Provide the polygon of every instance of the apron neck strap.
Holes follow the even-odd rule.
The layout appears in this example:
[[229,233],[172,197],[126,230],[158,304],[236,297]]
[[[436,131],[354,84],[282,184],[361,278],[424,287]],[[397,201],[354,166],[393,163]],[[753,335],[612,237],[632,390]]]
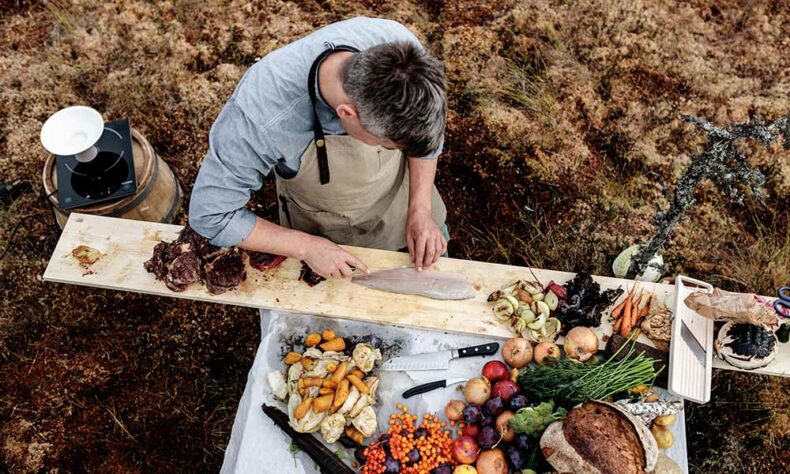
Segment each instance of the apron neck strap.
[[313,130],[319,168],[319,178],[322,185],[329,183],[330,179],[330,175],[328,161],[323,130],[318,115],[316,107],[318,90],[317,75],[319,67],[325,58],[334,52],[340,51],[344,51],[356,53],[360,51],[357,48],[345,45],[334,45],[333,43],[327,42],[328,49],[324,50],[314,61],[311,66],[308,76],[308,91],[312,106],[313,112]]

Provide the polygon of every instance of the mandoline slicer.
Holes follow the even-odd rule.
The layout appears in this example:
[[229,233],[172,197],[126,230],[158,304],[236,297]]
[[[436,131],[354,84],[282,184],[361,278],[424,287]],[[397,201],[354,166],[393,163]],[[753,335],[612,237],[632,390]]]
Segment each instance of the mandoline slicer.
[[674,313],[671,333],[668,384],[668,388],[671,393],[688,400],[703,404],[710,400],[713,359],[714,321],[700,315],[686,306],[684,300],[689,294],[700,291],[713,292],[713,287],[708,283],[684,276],[678,275],[676,279]]

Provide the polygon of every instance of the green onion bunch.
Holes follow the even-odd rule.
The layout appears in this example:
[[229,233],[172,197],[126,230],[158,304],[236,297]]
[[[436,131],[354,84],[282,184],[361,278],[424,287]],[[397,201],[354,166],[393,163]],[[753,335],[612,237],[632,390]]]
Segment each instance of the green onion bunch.
[[[574,404],[592,400],[603,400],[641,384],[651,385],[658,373],[654,368],[653,359],[648,358],[641,352],[637,354],[633,344],[625,344],[608,360],[595,364],[582,363],[566,358],[547,365],[528,367],[519,374],[518,382],[522,390],[527,396],[540,400],[553,399],[561,404]],[[629,345],[629,350],[623,358],[614,360],[618,353]]]

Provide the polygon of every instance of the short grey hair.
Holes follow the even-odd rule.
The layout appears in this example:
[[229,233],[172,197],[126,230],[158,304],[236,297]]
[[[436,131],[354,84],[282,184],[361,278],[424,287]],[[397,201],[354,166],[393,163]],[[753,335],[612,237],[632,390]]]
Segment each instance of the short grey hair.
[[357,53],[347,60],[341,71],[343,87],[357,109],[362,126],[372,134],[395,142],[407,156],[420,157],[434,154],[442,144],[446,123],[447,112],[444,68],[442,63],[419,45],[412,42],[404,41],[380,44]]

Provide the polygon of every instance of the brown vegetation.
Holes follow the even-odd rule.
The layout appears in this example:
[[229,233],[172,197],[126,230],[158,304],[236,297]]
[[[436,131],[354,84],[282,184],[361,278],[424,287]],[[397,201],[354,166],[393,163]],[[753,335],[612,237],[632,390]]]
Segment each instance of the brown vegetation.
[[[128,117],[173,168],[187,192],[196,176],[211,124],[243,72],[255,59],[323,24],[360,14],[387,17],[407,23],[445,63],[449,81],[450,121],[437,181],[450,210],[451,253],[459,257],[606,274],[617,251],[650,235],[652,213],[666,207],[665,186],[676,178],[704,137],[678,119],[681,112],[723,123],[742,120],[757,112],[770,120],[790,112],[790,79],[786,53],[790,48],[790,7],[787,2],[755,1],[710,2],[497,0],[318,2],[308,1],[121,1],[99,2],[58,0],[44,3],[21,1],[0,12],[0,176],[4,182],[27,181],[37,190],[45,154],[37,139],[45,117],[65,105],[91,104],[109,119]],[[0,244],[11,247],[0,263],[0,471],[217,471],[259,337],[256,311],[41,283],[41,275],[59,233],[44,199],[31,190],[0,212]],[[709,185],[698,192],[700,203],[682,223],[665,254],[673,273],[690,274],[729,289],[769,293],[788,280],[789,252],[790,153],[746,144],[751,162],[767,174],[767,203],[732,207]],[[712,403],[689,410],[690,461],[695,472],[787,472],[789,391],[787,380],[719,372]],[[275,216],[270,181],[253,203],[260,215]]]

